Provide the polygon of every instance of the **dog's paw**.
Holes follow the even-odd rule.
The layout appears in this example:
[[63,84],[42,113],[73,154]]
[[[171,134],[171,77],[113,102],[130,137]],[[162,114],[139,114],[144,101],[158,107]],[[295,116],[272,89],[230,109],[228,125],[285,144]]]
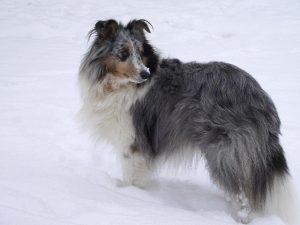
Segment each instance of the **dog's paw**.
[[125,181],[120,179],[116,179],[116,186],[121,188],[122,187],[126,187],[134,185],[133,184],[133,183],[129,181]]
[[237,213],[237,218],[238,222],[243,223],[241,224],[246,224],[250,223],[252,219],[251,219],[249,210],[247,209],[240,209]]
[[121,188],[124,187],[133,186],[137,187],[141,189],[145,189],[149,184],[149,182],[145,180],[125,180],[117,179],[116,182],[116,186]]
[[134,180],[132,184],[133,185],[141,189],[145,189],[148,185],[149,187],[149,181],[147,180],[142,180],[138,179],[140,180]]

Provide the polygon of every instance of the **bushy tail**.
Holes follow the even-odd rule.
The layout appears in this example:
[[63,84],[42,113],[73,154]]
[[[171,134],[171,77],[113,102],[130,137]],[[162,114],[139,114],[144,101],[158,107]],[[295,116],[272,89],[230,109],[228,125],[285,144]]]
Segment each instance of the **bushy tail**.
[[291,179],[289,175],[281,175],[275,177],[273,182],[273,186],[267,196],[265,210],[267,214],[275,214],[279,216],[286,224],[295,225],[300,225],[299,210],[296,192],[294,190],[293,185]]
[[[244,176],[244,190],[255,212],[264,212],[267,214],[273,214],[277,215],[287,224],[296,225],[300,225],[298,205],[297,197],[292,184],[287,163],[284,154],[284,152],[279,142],[278,134],[270,132],[266,142],[262,139],[256,142],[254,141],[250,142],[251,140],[248,135],[245,141],[240,143],[251,143],[242,148],[247,150],[243,152],[249,152],[248,158],[252,157],[252,161],[250,164],[250,177]],[[256,149],[252,153],[249,149],[249,145],[251,149]],[[255,143],[260,143],[260,146],[255,146]]]

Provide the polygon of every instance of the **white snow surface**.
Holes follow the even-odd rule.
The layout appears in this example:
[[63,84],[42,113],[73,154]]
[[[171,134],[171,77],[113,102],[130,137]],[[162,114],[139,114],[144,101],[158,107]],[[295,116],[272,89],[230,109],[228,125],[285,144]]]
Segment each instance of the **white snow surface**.
[[[105,143],[94,144],[85,133],[81,132],[75,119],[75,115],[81,105],[77,83],[77,74],[80,61],[88,46],[86,35],[97,20],[114,18],[125,23],[134,18],[146,18],[154,25],[154,31],[147,36],[164,57],[176,57],[184,61],[225,61],[236,65],[251,73],[271,96],[277,106],[282,122],[282,132],[281,141],[284,147],[296,188],[299,193],[300,181],[300,124],[299,120],[300,106],[300,0],[251,1],[227,0],[152,1],[132,0],[123,1],[107,0],[67,0],[29,1],[1,0],[0,5],[0,203],[0,225],[147,225],[222,225],[237,224],[230,215],[223,193],[212,184],[202,162],[197,169],[187,170],[165,166],[153,179],[149,187],[142,189],[134,187],[117,188],[116,183],[121,174],[120,167],[110,146]],[[279,225],[284,223],[276,216],[270,215],[254,219],[251,224],[256,225]]]

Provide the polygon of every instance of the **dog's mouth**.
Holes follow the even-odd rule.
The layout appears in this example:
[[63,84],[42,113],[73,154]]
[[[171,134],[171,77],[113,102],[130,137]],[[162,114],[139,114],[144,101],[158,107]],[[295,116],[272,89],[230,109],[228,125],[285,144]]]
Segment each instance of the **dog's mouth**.
[[141,84],[147,81],[148,79],[147,77],[146,79],[141,77],[141,76],[138,75],[138,76],[131,78],[129,80],[130,83]]
[[129,79],[129,82],[137,84],[140,84],[145,82],[149,79],[144,79],[140,77],[139,76],[136,80],[135,78]]

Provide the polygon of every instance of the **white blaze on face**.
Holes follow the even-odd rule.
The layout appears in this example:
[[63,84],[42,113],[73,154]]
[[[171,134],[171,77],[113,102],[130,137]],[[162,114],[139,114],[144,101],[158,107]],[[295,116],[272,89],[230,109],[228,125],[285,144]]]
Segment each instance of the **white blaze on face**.
[[132,56],[132,62],[138,72],[139,73],[144,70],[146,70],[146,66],[143,63],[140,55],[133,42],[134,41],[130,41],[130,43],[132,51],[131,58]]
[[134,77],[134,80],[131,80],[132,82],[141,83],[147,80],[142,78],[141,78],[140,74],[142,71],[146,71],[150,73],[150,69],[145,66],[139,53],[136,49],[132,42],[131,41],[132,48],[132,52],[131,59],[134,66],[135,67],[138,74],[137,73]]

